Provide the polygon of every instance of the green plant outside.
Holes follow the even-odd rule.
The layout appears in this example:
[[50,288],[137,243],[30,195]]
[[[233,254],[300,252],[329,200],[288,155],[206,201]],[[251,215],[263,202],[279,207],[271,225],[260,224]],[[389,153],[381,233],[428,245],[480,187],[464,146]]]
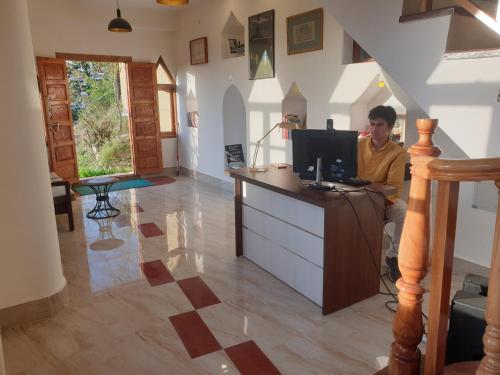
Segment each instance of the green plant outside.
[[71,110],[73,118],[77,152],[77,156],[80,178],[132,172],[131,154],[128,130],[128,121],[127,116],[123,116],[123,111],[120,82],[120,63],[103,63],[67,61],[72,104]]
[[79,171],[80,175],[81,178],[85,178],[99,176],[109,175],[123,173],[127,173],[131,172],[130,169],[126,168],[120,168],[120,167],[105,169],[94,168],[84,167],[79,167]]

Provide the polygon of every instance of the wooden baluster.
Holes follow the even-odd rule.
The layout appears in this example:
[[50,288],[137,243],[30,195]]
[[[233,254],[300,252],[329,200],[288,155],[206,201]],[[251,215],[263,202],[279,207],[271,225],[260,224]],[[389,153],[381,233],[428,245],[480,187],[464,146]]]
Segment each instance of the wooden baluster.
[[[487,324],[486,331],[483,337],[484,350],[485,354],[475,375],[500,375],[500,198],[497,209],[497,213],[495,230],[493,248],[492,259],[489,277],[489,281],[487,307],[485,316]],[[500,190],[500,181],[496,181],[496,185]]]
[[420,10],[422,12],[428,12],[432,10],[433,2],[433,0],[423,0],[421,1]]
[[454,250],[459,190],[459,182],[439,181],[438,186],[436,216],[432,254],[432,264],[431,277],[428,337],[426,348],[425,369],[425,374],[439,375],[443,374],[444,367],[449,313],[449,303]]
[[[425,290],[420,283],[426,274],[428,257],[430,224],[430,180],[421,176],[412,166],[412,178],[407,213],[404,225],[398,261],[402,276],[397,282],[399,303],[393,326],[393,332],[395,339],[391,347],[389,362],[389,375],[415,375],[419,373],[421,353],[418,347],[423,335],[422,300]],[[432,135],[437,125],[437,120],[431,119],[418,119],[417,124],[419,135],[419,140],[417,144],[411,147],[408,151],[412,157],[412,165],[419,157],[426,156],[434,157],[440,155],[440,149],[432,144]]]

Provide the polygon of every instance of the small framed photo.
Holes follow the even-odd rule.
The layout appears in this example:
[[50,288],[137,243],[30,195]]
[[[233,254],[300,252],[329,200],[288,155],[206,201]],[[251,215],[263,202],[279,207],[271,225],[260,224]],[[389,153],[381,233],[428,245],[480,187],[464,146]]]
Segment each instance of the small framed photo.
[[323,8],[319,8],[307,12],[288,17],[287,20],[287,39],[288,55],[303,53],[323,49]]
[[239,38],[228,38],[227,40],[227,44],[229,52],[229,56],[231,57],[235,57],[244,56],[245,48],[244,40]]
[[208,63],[208,56],[207,37],[204,37],[196,39],[190,41],[190,55],[191,65],[195,65]]
[[198,111],[193,111],[191,112],[187,112],[187,126],[190,127],[194,128],[198,128],[199,120],[199,116]]

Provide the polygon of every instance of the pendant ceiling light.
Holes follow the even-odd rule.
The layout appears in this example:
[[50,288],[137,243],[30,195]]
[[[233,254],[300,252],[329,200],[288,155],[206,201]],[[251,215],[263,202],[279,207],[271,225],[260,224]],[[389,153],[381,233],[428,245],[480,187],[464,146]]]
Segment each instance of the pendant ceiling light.
[[117,1],[117,17],[111,20],[108,25],[108,31],[115,32],[131,32],[132,28],[129,22],[123,18],[121,16],[121,12],[119,6],[118,0]]
[[157,2],[158,3],[164,5],[176,6],[185,5],[189,4],[189,0],[156,0]]

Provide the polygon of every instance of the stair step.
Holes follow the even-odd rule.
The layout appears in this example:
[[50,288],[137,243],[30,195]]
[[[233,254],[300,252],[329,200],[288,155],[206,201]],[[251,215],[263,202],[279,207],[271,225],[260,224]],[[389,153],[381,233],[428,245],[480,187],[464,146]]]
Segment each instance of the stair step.
[[401,23],[420,20],[450,15],[457,14],[465,16],[472,16],[468,11],[461,7],[457,6],[453,6],[451,7],[441,8],[432,10],[427,12],[422,12],[405,15],[400,16],[399,21]]
[[475,50],[453,51],[448,51],[443,54],[443,59],[450,60],[470,59],[485,58],[496,57],[500,57],[500,48],[493,48],[491,49],[479,49]]

